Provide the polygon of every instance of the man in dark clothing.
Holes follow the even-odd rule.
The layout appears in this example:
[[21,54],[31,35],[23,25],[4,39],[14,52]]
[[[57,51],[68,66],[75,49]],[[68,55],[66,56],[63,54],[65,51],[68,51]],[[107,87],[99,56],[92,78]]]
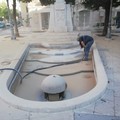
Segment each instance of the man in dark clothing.
[[80,34],[78,34],[78,38],[77,39],[82,49],[83,47],[84,49],[84,56],[83,60],[87,61],[88,60],[89,52],[91,47],[94,42],[94,40],[91,36],[85,35],[80,36]]

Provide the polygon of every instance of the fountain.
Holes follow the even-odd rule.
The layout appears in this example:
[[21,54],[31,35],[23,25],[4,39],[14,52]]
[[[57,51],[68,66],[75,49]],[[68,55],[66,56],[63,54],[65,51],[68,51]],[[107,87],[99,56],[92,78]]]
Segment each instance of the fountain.
[[[0,98],[9,104],[13,105],[15,107],[28,111],[35,111],[48,112],[68,110],[73,109],[77,107],[83,107],[93,102],[102,96],[105,90],[107,85],[107,77],[102,63],[97,50],[95,46],[92,52],[89,62],[81,62],[80,59],[83,52],[75,48],[71,50],[64,48],[63,51],[55,49],[40,47],[41,48],[32,47],[37,45],[30,44],[32,45],[25,46],[18,55],[20,59],[18,59],[12,63],[10,67],[17,70],[25,76],[21,79],[18,74],[13,71],[5,71],[2,75],[2,79],[0,82],[0,88],[3,92],[0,93]],[[47,86],[52,87],[52,90],[45,87]],[[48,82],[51,78],[54,82]]]

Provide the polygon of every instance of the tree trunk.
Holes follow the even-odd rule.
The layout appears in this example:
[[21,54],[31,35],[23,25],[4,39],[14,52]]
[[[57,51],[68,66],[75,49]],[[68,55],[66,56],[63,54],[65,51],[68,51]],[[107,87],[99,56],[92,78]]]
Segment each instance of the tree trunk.
[[16,0],[13,0],[13,17],[14,23],[15,33],[16,37],[19,37],[19,33],[17,25],[16,14]]
[[30,21],[29,17],[28,6],[26,6],[26,10],[27,14],[26,19],[26,27],[29,27],[30,25]]
[[107,5],[106,3],[105,10],[105,14],[104,27],[102,35],[103,33],[103,36],[105,36],[107,35],[108,26],[109,22],[110,8],[110,1]]

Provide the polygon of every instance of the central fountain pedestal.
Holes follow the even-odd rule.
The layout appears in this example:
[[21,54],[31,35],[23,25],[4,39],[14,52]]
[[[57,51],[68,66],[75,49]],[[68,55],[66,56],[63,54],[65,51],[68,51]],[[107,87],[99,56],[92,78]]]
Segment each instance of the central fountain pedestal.
[[45,98],[46,99],[50,101],[58,101],[63,99],[64,97],[64,93],[66,89],[66,85],[67,86],[65,81],[64,78],[58,75],[51,75],[49,76],[42,81],[41,86],[42,91],[44,92]]

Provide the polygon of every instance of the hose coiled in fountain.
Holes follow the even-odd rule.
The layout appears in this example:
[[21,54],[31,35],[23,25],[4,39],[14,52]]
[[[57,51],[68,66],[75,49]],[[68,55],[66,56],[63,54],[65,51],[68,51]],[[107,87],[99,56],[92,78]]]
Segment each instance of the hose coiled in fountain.
[[22,81],[22,76],[19,71],[15,70],[17,69],[9,68],[3,68],[1,69],[0,70],[0,71],[7,70],[11,70],[16,72],[17,73],[18,73],[19,77],[20,75],[20,77]]
[[[17,69],[9,68],[4,68],[0,69],[0,71],[7,70],[11,70],[16,72],[16,74],[17,72],[20,77],[20,84],[21,84],[24,78],[29,75],[33,73],[37,74],[41,74],[42,73],[38,73],[35,71],[44,70],[42,69],[47,69],[59,66],[71,64],[77,63],[82,61],[82,59],[80,59],[78,60],[67,62],[63,62],[59,64],[54,65],[42,68],[38,68],[33,70],[29,72],[25,75],[24,74],[23,78],[19,71],[15,70]],[[77,73],[73,73],[75,74],[85,72],[93,72],[93,70],[90,70],[86,71],[78,71]],[[69,75],[71,74],[66,74],[64,75],[60,75],[63,76]],[[46,76],[50,74],[48,74],[43,75]],[[40,62],[42,61],[37,61]]]

